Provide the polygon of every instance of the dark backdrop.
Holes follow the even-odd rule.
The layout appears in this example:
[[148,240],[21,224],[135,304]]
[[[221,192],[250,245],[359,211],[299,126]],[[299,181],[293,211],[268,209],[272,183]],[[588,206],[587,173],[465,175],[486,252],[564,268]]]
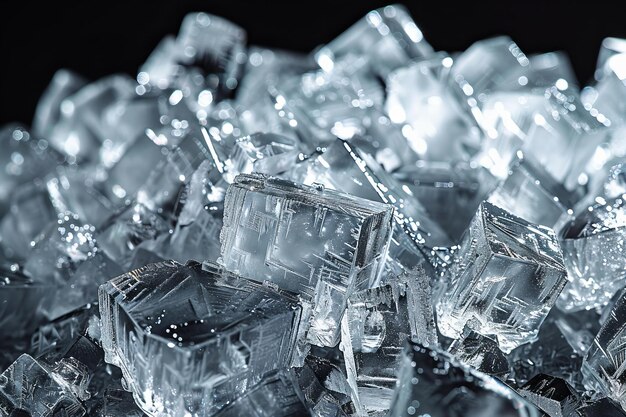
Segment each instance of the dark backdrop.
[[[0,1],[0,125],[10,121],[30,122],[37,100],[57,68],[67,67],[92,80],[117,71],[133,74],[164,35],[176,33],[184,14],[202,10],[228,18],[246,29],[251,43],[260,45],[306,51],[333,38],[370,10],[391,3],[377,0],[341,1],[226,1],[193,0],[101,2],[89,1]],[[578,77],[584,84],[592,75],[600,42],[606,36],[626,37],[626,20],[618,1],[528,0],[510,1],[470,0],[463,1],[404,1],[428,41],[437,49],[452,51],[464,49],[476,40],[499,34],[508,34],[528,53],[563,49],[569,54]]]

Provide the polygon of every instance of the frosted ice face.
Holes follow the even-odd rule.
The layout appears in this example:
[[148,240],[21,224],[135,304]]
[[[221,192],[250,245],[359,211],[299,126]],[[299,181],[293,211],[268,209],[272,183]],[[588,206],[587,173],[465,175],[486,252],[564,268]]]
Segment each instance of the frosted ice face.
[[301,396],[294,373],[290,370],[281,372],[268,376],[253,388],[218,413],[215,417],[237,417],[241,416],[260,417],[270,416],[277,417],[292,417],[309,415],[308,411],[300,397]]
[[77,397],[71,391],[70,384],[58,375],[54,375],[52,370],[25,353],[17,359],[5,372],[0,375],[0,411],[4,415],[8,416],[19,410],[27,411],[32,416],[50,417],[61,415],[72,417],[81,417],[85,415],[85,411]]
[[553,305],[568,280],[556,236],[551,229],[531,224],[485,201],[479,208],[465,237],[458,255],[459,261],[453,268],[446,292],[439,302],[437,308],[439,329],[444,335],[454,338],[458,337],[466,325],[480,334],[495,336],[501,349],[506,352],[535,338],[539,327]]
[[608,202],[602,198],[598,198],[596,203],[581,212],[564,231],[564,237],[561,242],[564,255],[564,261],[568,272],[569,282],[559,299],[558,306],[566,311],[575,311],[600,307],[607,304],[610,300],[624,285],[623,279],[625,275],[626,261],[623,256],[626,242],[626,208],[622,199],[618,198]]
[[267,372],[286,367],[291,361],[300,314],[295,298],[291,295],[236,276],[213,264],[201,264],[193,262],[183,265],[170,261],[147,266],[120,276],[100,287],[100,309],[102,324],[102,341],[106,361],[120,367],[138,405],[148,414],[162,416],[178,416],[190,413],[200,416],[211,416],[259,382]]
[[446,84],[450,69],[451,57],[437,56],[425,61],[421,61],[399,69],[391,73],[387,81],[387,98],[385,102],[385,109],[392,122],[402,124],[402,131],[410,148],[422,159],[440,161],[455,161],[467,159],[480,148],[481,132],[470,117],[460,105]]
[[319,187],[315,188],[257,174],[238,176],[228,190],[225,203],[224,225],[221,236],[223,262],[226,268],[260,282],[269,281],[284,289],[294,292],[312,304],[313,309],[307,338],[309,342],[321,346],[333,346],[337,343],[339,324],[348,298],[353,291],[373,287],[378,282],[391,237],[393,209],[389,206]]
[[425,40],[422,33],[403,6],[399,5],[392,5],[372,11],[338,37],[315,53],[315,58],[320,67],[326,71],[331,71],[339,58],[349,54],[364,56],[373,70],[383,76],[387,75],[390,71],[400,66],[405,65],[413,59],[423,58],[433,53],[433,49]]
[[320,183],[329,188],[370,200],[380,202],[394,206],[394,234],[389,251],[392,262],[396,262],[408,270],[417,265],[422,265],[429,260],[431,248],[439,246],[447,246],[451,244],[450,239],[438,224],[431,219],[420,202],[399,181],[389,174],[368,154],[359,150],[347,141],[336,141],[317,157],[308,159],[294,169],[289,176],[296,181],[308,184]]
[[523,152],[518,152],[511,162],[508,171],[508,175],[489,196],[488,201],[519,217],[531,223],[547,226],[556,230],[565,223],[572,218],[574,205],[578,196],[574,193],[568,191],[547,172],[542,165],[536,163],[530,158],[524,156]]
[[510,369],[508,361],[506,357],[499,348],[497,342],[488,337],[483,336],[466,327],[459,338],[452,341],[447,350],[451,353],[460,361],[480,371],[493,376],[505,376],[509,373]]
[[243,137],[237,140],[229,157],[225,163],[225,168],[227,172],[226,181],[231,183],[238,174],[245,173],[257,172],[272,175],[276,175],[286,171],[294,165],[300,152],[298,140],[274,134],[257,133],[252,135]]
[[393,406],[389,415],[393,417],[420,415],[459,417],[498,416],[505,417],[537,417],[541,415],[537,409],[522,398],[514,391],[499,381],[458,362],[448,353],[409,342],[402,356],[402,364],[398,374],[399,381],[392,402]]
[[408,336],[427,344],[434,345],[438,342],[433,313],[430,282],[430,278],[421,271],[403,275],[393,284],[357,292],[350,297],[346,313],[342,322],[342,336],[341,349],[343,350],[348,381],[353,391],[353,401],[359,412],[369,415],[378,415],[391,409],[391,401],[396,383],[401,354]]
[[573,415],[580,403],[580,399],[579,395],[572,386],[563,379],[544,374],[539,374],[522,386],[518,391],[521,396],[525,398],[539,409],[551,416],[560,417],[565,417]]
[[584,379],[585,387],[612,398],[621,404],[622,408],[626,409],[626,391],[625,387],[626,377],[624,373],[624,346],[623,341],[626,335],[626,322],[624,318],[626,311],[626,298],[623,291],[619,297],[587,353],[581,369]]

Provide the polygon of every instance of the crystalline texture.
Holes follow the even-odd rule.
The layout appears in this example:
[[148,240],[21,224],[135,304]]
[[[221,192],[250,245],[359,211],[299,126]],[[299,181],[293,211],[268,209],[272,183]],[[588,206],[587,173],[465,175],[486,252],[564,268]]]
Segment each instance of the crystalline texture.
[[352,385],[354,402],[359,412],[372,416],[382,415],[389,410],[397,378],[397,369],[400,363],[400,358],[407,338],[411,337],[433,346],[438,340],[431,305],[431,290],[428,276],[422,270],[398,277],[397,283],[362,291],[354,294],[349,299],[346,314],[342,323],[342,343],[348,380]]
[[401,183],[389,174],[368,154],[357,149],[345,141],[336,141],[322,154],[315,158],[311,158],[295,168],[292,177],[297,181],[306,184],[316,183],[370,200],[377,201],[394,206],[395,212],[394,234],[390,248],[390,257],[407,269],[420,264],[429,256],[430,248],[450,245],[450,239],[438,224],[432,221],[419,201],[405,189]]
[[290,363],[300,311],[291,295],[277,291],[234,275],[213,264],[200,264],[191,262],[184,266],[173,261],[150,265],[123,275],[100,287],[100,311],[102,319],[102,340],[106,361],[120,367],[138,405],[148,414],[160,416],[179,416],[189,413],[204,417],[211,416],[260,381],[263,375],[273,370],[285,367]]
[[242,416],[251,417],[264,417],[268,416],[277,417],[297,417],[308,415],[308,412],[300,397],[300,395],[293,371],[284,371],[266,377],[263,381],[249,391],[242,397],[234,401],[216,415],[216,417],[238,417]]
[[558,304],[561,309],[575,311],[583,309],[588,309],[605,305],[624,285],[626,262],[624,255],[626,235],[626,208],[621,197],[609,202],[599,197],[596,203],[580,213],[564,232],[564,238],[561,242],[564,256],[564,260],[570,281],[561,295]]
[[554,232],[548,228],[531,224],[485,201],[479,208],[465,237],[446,292],[437,306],[438,322],[441,332],[448,337],[457,338],[466,325],[480,334],[496,336],[500,348],[505,352],[534,339],[541,324],[556,300],[567,281],[562,255]]
[[565,380],[547,375],[543,374],[539,374],[522,386],[518,391],[521,395],[540,409],[552,417],[567,417],[572,415],[577,407],[580,400],[577,392]]
[[378,281],[390,240],[393,210],[388,206],[329,190],[304,186],[258,174],[238,176],[228,190],[225,205],[225,218],[221,236],[223,261],[226,268],[258,281],[270,281],[279,287],[296,293],[314,305],[307,340],[321,346],[333,346],[337,342],[339,324],[347,299],[353,291],[373,287]]
[[626,336],[626,296],[622,291],[609,316],[596,336],[583,362],[581,371],[584,377],[584,383],[587,388],[610,397],[621,404],[622,408],[626,409],[626,391],[625,386],[626,376],[624,372],[625,364],[624,360],[625,356],[624,340]]
[[402,356],[402,363],[399,373],[399,380],[392,403],[390,417],[404,417],[429,415],[435,417],[471,417],[488,416],[511,417],[539,417],[540,413],[511,389],[498,380],[459,363],[447,353],[420,345],[410,341]]
[[23,410],[33,416],[50,417],[61,415],[69,417],[81,417],[85,415],[85,411],[78,399],[72,392],[70,384],[59,375],[55,373],[44,364],[39,362],[25,353],[17,359],[5,372],[0,375],[0,412],[7,416],[19,410]]

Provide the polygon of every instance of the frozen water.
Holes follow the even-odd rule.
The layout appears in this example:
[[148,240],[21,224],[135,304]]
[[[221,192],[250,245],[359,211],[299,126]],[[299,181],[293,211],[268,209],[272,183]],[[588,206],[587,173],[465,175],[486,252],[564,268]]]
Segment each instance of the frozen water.
[[258,174],[238,176],[228,190],[225,203],[224,224],[221,236],[223,262],[226,268],[261,282],[269,281],[281,288],[294,292],[311,303],[313,309],[307,338],[311,343],[322,346],[333,346],[338,342],[339,325],[347,299],[353,291],[374,287],[378,282],[391,237],[393,209],[389,206],[330,190],[325,190],[323,186],[310,187]]
[[449,354],[434,348],[425,347],[410,341],[402,355],[402,363],[398,374],[399,382],[396,388],[389,416],[394,417],[421,415],[456,417],[469,417],[488,416],[511,417],[516,416],[523,417],[540,416],[539,411],[523,399],[514,391],[496,379],[486,375],[458,362]]
[[50,417],[61,415],[72,417],[81,417],[85,415],[85,411],[77,397],[72,393],[71,384],[44,364],[39,362],[27,354],[22,354],[0,377],[0,410],[6,417],[19,410],[23,410],[33,416]]
[[573,311],[584,309],[589,309],[606,305],[613,296],[625,285],[624,280],[626,268],[626,260],[623,256],[626,242],[626,208],[621,197],[608,202],[599,196],[594,204],[581,212],[564,231],[564,237],[561,242],[563,250],[564,260],[568,273],[569,283],[565,288],[558,302],[558,306],[564,310]]
[[437,310],[439,329],[445,336],[457,338],[466,326],[483,335],[495,335],[502,351],[507,352],[536,338],[538,329],[567,282],[567,278],[560,248],[555,234],[551,229],[529,223],[485,201],[480,206],[464,239],[445,294],[438,303]]
[[489,196],[488,200],[492,203],[529,222],[549,227],[556,230],[573,216],[573,209],[576,202],[576,194],[568,191],[541,166],[518,150],[508,169],[508,175]]
[[420,59],[433,53],[433,49],[424,38],[422,33],[403,6],[399,5],[391,5],[386,7],[372,11],[334,40],[321,48],[315,53],[315,58],[320,67],[326,71],[332,71],[337,61],[346,55],[353,54],[364,57],[375,73],[385,76],[390,71],[400,66],[405,65],[413,59]]
[[191,413],[201,416],[211,416],[259,382],[268,372],[289,366],[293,352],[300,311],[292,295],[239,277],[213,264],[201,264],[193,262],[183,265],[171,261],[146,266],[117,277],[100,287],[100,309],[102,324],[102,341],[106,361],[120,367],[137,403],[147,414],[171,417]]
[[596,392],[610,397],[621,404],[622,408],[626,408],[626,391],[625,387],[626,377],[624,373],[624,364],[625,353],[623,341],[626,335],[626,327],[624,317],[626,313],[626,294],[622,291],[610,314],[597,334],[585,358],[581,369],[586,387]]
[[522,396],[535,405],[549,416],[560,417],[572,416],[579,404],[580,400],[578,393],[563,379],[544,374],[539,374],[522,386],[518,391]]

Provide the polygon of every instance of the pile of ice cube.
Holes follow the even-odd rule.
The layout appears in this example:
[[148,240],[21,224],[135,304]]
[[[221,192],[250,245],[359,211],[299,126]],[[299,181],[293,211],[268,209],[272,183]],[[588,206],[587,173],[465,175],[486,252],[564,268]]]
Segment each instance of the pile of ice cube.
[[507,36],[480,41],[461,53],[435,52],[402,6],[390,6],[371,12],[336,39],[307,55],[246,45],[246,31],[223,19],[203,13],[188,14],[177,37],[165,37],[133,79],[118,74],[90,83],[68,70],[59,70],[41,99],[31,129],[11,124],[0,132],[0,416],[114,417],[147,415],[160,417],[263,416],[363,417],[368,416],[488,417],[493,416],[626,417],[626,210],[626,40],[610,38],[603,42],[593,85],[579,89],[567,57],[559,52],[528,56]]

